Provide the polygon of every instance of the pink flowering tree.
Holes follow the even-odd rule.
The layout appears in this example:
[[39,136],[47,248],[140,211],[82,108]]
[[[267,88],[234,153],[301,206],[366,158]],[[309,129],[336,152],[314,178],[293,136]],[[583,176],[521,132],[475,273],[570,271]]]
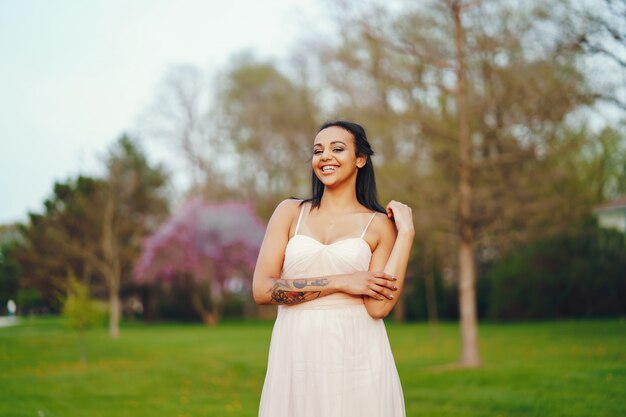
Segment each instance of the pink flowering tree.
[[190,292],[190,300],[193,307],[206,324],[213,325],[219,323],[222,301],[226,293],[250,291],[254,266],[263,237],[265,228],[254,212],[251,205],[243,203],[223,203],[209,204],[195,198],[185,203],[150,236],[145,239],[140,257],[135,268],[134,275],[135,282],[142,284],[157,284],[164,281],[171,283],[182,280],[191,282],[193,286]]

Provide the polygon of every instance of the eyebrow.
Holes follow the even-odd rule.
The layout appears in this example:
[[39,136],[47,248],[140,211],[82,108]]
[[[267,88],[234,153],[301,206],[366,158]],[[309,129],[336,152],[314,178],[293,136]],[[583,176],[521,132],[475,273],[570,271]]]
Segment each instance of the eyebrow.
[[[331,144],[330,145],[336,144],[339,143],[344,145],[345,146],[347,145],[342,141],[333,141],[329,143]],[[316,144],[315,143],[313,147],[318,147],[323,145],[319,143]]]

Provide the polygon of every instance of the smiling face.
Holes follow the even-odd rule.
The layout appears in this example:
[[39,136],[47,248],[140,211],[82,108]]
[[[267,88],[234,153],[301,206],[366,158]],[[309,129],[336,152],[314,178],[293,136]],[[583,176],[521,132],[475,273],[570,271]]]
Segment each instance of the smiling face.
[[335,126],[331,126],[319,132],[314,141],[312,163],[312,167],[318,179],[327,187],[335,186],[350,181],[356,182],[357,170],[364,165],[366,161],[365,156],[356,156],[356,149],[353,136],[350,132],[340,127]]

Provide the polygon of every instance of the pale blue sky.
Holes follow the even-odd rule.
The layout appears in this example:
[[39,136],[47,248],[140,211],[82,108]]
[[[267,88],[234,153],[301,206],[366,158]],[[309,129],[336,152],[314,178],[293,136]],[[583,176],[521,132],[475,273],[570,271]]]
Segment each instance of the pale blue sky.
[[94,174],[101,168],[98,158],[122,132],[133,128],[137,119],[154,100],[157,86],[168,68],[175,65],[192,64],[206,70],[219,69],[235,51],[254,49],[260,56],[281,58],[302,33],[304,22],[313,20],[320,8],[316,0],[215,1],[211,0],[105,0],[91,1],[69,0],[0,0],[0,223],[25,220],[28,211],[41,211],[43,200],[50,195],[54,180],[64,180],[79,173]]

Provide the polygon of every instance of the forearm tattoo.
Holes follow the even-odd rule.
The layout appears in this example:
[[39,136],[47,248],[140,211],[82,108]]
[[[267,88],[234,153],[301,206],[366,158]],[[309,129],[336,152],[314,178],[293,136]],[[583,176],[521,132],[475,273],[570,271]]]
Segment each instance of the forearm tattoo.
[[324,278],[319,279],[297,279],[293,280],[277,279],[274,285],[270,290],[272,300],[274,304],[296,304],[315,299],[321,295],[321,289],[318,287],[323,287],[329,285],[329,280]]

